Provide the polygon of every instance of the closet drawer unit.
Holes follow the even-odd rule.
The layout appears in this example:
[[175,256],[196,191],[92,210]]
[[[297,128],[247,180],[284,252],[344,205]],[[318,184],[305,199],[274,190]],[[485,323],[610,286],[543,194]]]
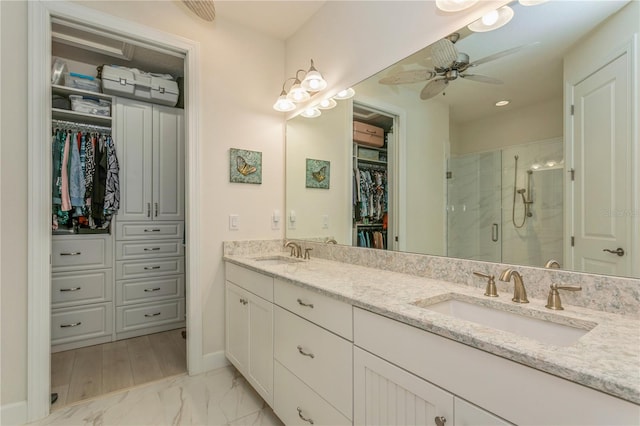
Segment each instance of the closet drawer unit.
[[152,277],[163,275],[180,274],[184,274],[184,258],[162,258],[158,259],[152,259],[140,261],[116,261],[116,280]]
[[182,242],[184,235],[184,222],[154,221],[156,222],[116,222],[116,240],[164,239],[178,239]]
[[309,426],[309,424],[326,425],[352,425],[352,422],[305,384],[277,361],[274,364],[274,413],[287,425],[300,425]]
[[355,143],[376,147],[382,147],[384,144],[384,131],[382,128],[370,125],[362,122],[354,121],[353,124],[353,139]]
[[102,269],[104,270],[68,272],[57,272],[52,274],[51,285],[51,298],[52,308],[56,308],[81,304],[97,303],[111,301],[112,297],[112,269]]
[[157,241],[134,241],[116,242],[116,259],[118,260],[141,259],[159,257],[184,256],[184,247],[181,240],[161,241]]
[[335,299],[275,278],[274,291],[274,303],[323,327],[349,340],[353,340],[352,323],[352,305]]
[[121,307],[116,307],[116,332],[118,333],[136,330],[153,326],[157,326],[174,322],[180,322],[185,320],[184,299],[163,302]]
[[110,236],[93,236],[89,237],[77,236],[57,236],[52,239],[52,272],[70,270],[112,268],[112,248]]
[[112,334],[113,314],[113,306],[111,302],[83,307],[66,308],[56,309],[52,311],[51,320],[51,333],[52,345],[55,345],[104,336],[109,336]]
[[353,344],[277,306],[274,311],[274,357],[284,366],[293,373],[348,418],[352,417],[352,376],[353,367],[352,362]]
[[259,296],[268,301],[273,301],[274,287],[274,279],[267,275],[262,274],[234,264],[229,262],[225,262],[225,275],[227,280],[250,292]]
[[150,279],[146,279],[119,281],[116,282],[116,306],[130,305],[137,303],[150,302],[184,297],[184,275],[173,276]]

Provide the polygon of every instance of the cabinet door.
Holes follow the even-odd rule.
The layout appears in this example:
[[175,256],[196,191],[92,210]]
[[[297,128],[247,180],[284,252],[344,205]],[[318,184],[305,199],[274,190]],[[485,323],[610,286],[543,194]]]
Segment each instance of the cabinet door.
[[453,423],[453,395],[367,352],[355,346],[354,351],[354,424],[361,425],[435,425],[435,417],[442,417],[451,424]]
[[120,168],[120,208],[118,214],[118,220],[150,220],[152,212],[152,106],[147,103],[118,98],[116,102],[116,121],[114,125],[116,132],[115,142]]
[[455,417],[454,426],[506,426],[512,424],[462,399],[455,397],[454,407],[455,411]]
[[247,292],[231,283],[227,281],[225,295],[226,319],[225,330],[226,338],[225,353],[230,362],[239,370],[244,374],[247,370],[249,345],[248,309],[248,303]]
[[248,360],[248,369],[246,373],[246,377],[249,382],[269,405],[273,407],[273,304],[248,292],[248,321],[249,337]]
[[153,220],[184,220],[184,127],[183,110],[153,105]]

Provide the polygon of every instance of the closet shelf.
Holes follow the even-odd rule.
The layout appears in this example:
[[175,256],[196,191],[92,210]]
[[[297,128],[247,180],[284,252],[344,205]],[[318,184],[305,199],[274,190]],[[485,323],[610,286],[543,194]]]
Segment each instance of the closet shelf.
[[52,94],[68,96],[69,95],[77,95],[88,96],[113,102],[113,96],[111,95],[84,90],[58,85],[51,85]]
[[386,165],[387,163],[387,161],[374,160],[365,158],[357,157],[357,159],[359,162],[363,162],[367,163],[376,164]]
[[83,113],[67,110],[62,109],[52,108],[52,118],[55,119],[62,120],[75,121],[81,123],[106,126],[111,126],[112,118],[110,117],[101,116]]

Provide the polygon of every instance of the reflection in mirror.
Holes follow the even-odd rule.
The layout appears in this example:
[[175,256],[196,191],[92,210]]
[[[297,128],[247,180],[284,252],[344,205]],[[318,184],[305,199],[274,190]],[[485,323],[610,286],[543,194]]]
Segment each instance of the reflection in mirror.
[[[358,191],[354,189],[354,168],[358,174],[358,146],[352,142],[352,123],[365,108],[394,117],[394,125],[384,132],[394,136],[387,149],[389,166],[389,249],[436,255],[542,267],[553,258],[565,269],[622,276],[640,276],[638,193],[637,171],[638,155],[637,115],[638,71],[632,66],[638,50],[632,36],[640,31],[640,4],[635,1],[556,1],[530,7],[512,4],[516,16],[505,27],[486,33],[474,33],[465,28],[356,85],[353,101],[343,102],[317,119],[294,118],[287,123],[286,170],[287,238],[336,239],[339,244],[361,245],[357,226],[371,220],[357,214]],[[304,160],[310,158],[331,161],[331,187],[327,190],[304,188]]]

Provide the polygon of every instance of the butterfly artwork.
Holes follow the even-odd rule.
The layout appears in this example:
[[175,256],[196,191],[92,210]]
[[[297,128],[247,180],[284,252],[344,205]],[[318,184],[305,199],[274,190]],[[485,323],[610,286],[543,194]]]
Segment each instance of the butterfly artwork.
[[230,182],[237,183],[243,183],[262,184],[262,152],[244,150],[232,148],[230,150]]
[[329,189],[330,177],[330,161],[311,159],[306,159],[306,187],[310,188]]

